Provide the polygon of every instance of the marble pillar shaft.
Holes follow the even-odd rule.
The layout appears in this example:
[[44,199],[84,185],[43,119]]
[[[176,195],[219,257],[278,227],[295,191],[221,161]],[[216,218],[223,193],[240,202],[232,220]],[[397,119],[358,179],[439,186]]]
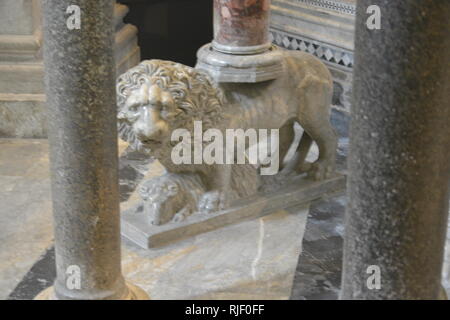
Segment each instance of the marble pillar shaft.
[[[116,299],[125,296],[127,289],[121,273],[120,257],[119,203],[117,170],[118,166],[116,119],[115,71],[113,53],[114,36],[113,23],[114,1],[108,0],[43,0],[45,84],[48,104],[49,136],[50,143],[57,277],[54,287],[56,299]],[[81,29],[70,30],[66,25],[67,18],[66,9],[72,5],[78,5],[81,10]],[[80,288],[76,288],[76,280],[69,278],[78,267],[80,271]]]
[[[448,211],[448,200],[450,169],[450,107],[450,73],[448,59],[450,48],[450,1],[422,0],[397,1],[381,0],[360,0],[357,7],[354,82],[354,96],[350,145],[348,194],[349,204],[347,209],[344,254],[344,266],[341,299],[437,299],[441,288],[441,272]],[[381,9],[381,30],[369,30],[365,24],[369,16],[366,11],[370,5],[378,5]],[[369,277],[374,273],[367,268],[374,265],[380,268],[380,288],[370,287],[377,284]]]
[[225,83],[256,83],[275,79],[283,74],[283,67],[281,50],[271,44],[269,33],[270,0],[214,0],[214,38],[212,42],[200,48],[197,54],[198,59],[196,68],[206,71],[216,82]]
[[257,51],[265,51],[270,47],[268,30],[269,24],[270,0],[214,0],[214,48],[220,51],[234,53],[238,53],[244,47],[254,47],[253,49]]

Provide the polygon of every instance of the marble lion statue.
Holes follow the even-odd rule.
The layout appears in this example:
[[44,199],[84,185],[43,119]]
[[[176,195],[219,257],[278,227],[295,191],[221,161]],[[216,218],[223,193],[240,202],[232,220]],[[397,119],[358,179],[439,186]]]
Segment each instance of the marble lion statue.
[[143,209],[148,218],[149,223],[153,225],[161,225],[170,222],[180,222],[193,213],[198,211],[197,205],[200,198],[205,193],[205,188],[199,176],[191,173],[175,174],[168,173],[148,180],[143,183],[139,190],[140,195],[143,200]]
[[[283,160],[294,138],[294,123],[298,122],[305,131],[296,153],[302,155],[294,158],[298,172],[306,171],[311,178],[318,180],[325,179],[333,173],[334,169],[337,139],[329,120],[332,94],[332,78],[326,66],[319,60],[311,55],[296,51],[285,51],[283,60],[285,75],[274,80],[251,84],[215,83],[206,72],[170,61],[154,60],[144,61],[119,77],[117,85],[119,133],[121,138],[137,149],[145,151],[160,161],[167,171],[173,174],[195,173],[200,177],[205,189],[203,194],[197,201],[198,210],[205,212],[217,211],[229,207],[233,195],[246,196],[256,193],[258,189],[258,179],[248,170],[236,170],[237,164],[174,164],[171,158],[171,151],[174,144],[171,140],[171,133],[178,128],[186,128],[192,133],[195,121],[202,121],[204,131],[210,128],[215,128],[223,132],[227,129],[279,129],[279,157]],[[304,158],[313,140],[318,144],[319,156],[315,163],[305,165]]]

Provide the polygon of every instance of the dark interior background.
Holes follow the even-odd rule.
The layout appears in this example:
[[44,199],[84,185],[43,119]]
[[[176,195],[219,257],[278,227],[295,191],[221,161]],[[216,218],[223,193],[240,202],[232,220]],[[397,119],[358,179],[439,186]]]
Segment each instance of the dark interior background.
[[128,6],[131,10],[125,18],[125,22],[133,24],[139,29],[138,37],[142,60],[147,59],[160,59],[171,60],[185,64],[190,66],[194,66],[196,61],[196,52],[202,45],[211,41],[213,37],[212,14],[212,0],[119,0],[119,2]]

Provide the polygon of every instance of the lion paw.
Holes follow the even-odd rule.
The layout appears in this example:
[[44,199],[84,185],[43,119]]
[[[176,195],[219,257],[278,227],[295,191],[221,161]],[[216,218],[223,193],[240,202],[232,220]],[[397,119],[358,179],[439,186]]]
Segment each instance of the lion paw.
[[209,213],[225,209],[227,207],[228,203],[227,198],[228,198],[225,192],[217,191],[210,191],[212,192],[207,192],[203,195],[199,201],[198,205],[199,211],[205,213]]
[[172,220],[172,222],[176,222],[175,223],[184,221],[190,214],[191,216],[192,210],[188,207],[186,207],[184,208],[175,214]]
[[313,179],[317,181],[326,179],[331,177],[334,171],[334,166],[330,164],[330,161],[323,160],[319,160],[311,164],[311,166],[308,171],[308,176]]

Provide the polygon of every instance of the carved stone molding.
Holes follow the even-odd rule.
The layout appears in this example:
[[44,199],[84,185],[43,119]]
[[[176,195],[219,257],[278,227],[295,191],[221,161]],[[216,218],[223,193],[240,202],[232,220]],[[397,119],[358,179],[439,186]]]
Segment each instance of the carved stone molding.
[[294,35],[286,32],[272,30],[271,32],[275,44],[290,50],[298,50],[310,53],[321,59],[326,63],[347,72],[351,72],[353,65],[353,51],[347,50],[331,45],[298,35]]
[[322,0],[294,0],[309,5],[335,11],[342,13],[351,15],[355,15],[356,9],[355,1],[342,1]]
[[[41,0],[1,0],[0,5],[0,137],[43,138],[47,136],[46,99],[44,92],[44,71],[42,54]],[[123,19],[129,11],[127,6],[120,4],[115,4],[114,21],[116,33],[115,40],[115,49],[116,71],[118,75],[140,62],[140,49],[137,42],[137,28],[132,25],[123,23]]]

